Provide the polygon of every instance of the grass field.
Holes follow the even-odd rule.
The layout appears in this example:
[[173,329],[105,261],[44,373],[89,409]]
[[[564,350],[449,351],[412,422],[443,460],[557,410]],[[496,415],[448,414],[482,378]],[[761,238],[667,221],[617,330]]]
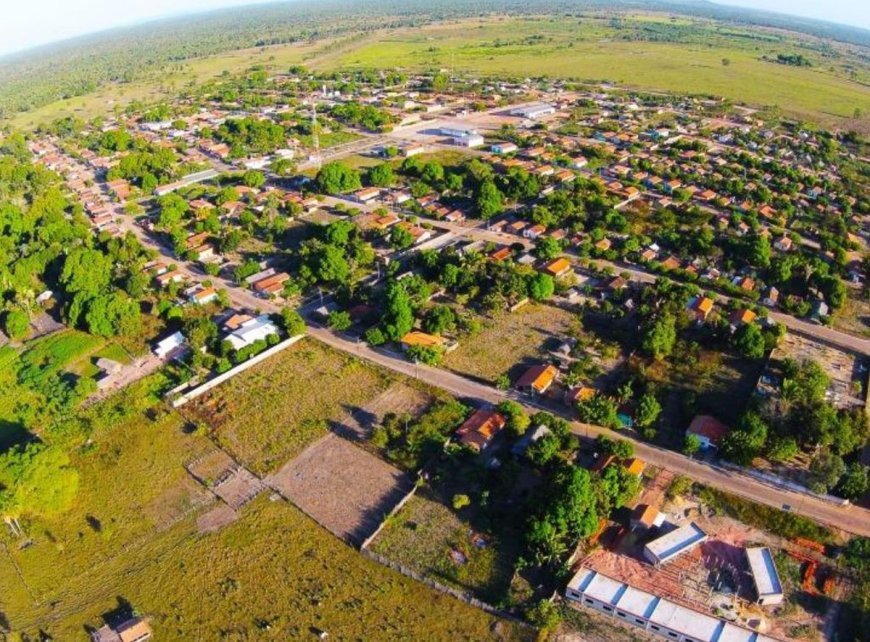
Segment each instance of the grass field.
[[87,411],[94,428],[90,442],[71,455],[80,476],[80,490],[72,508],[61,516],[23,521],[28,541],[13,538],[5,527],[0,534],[0,617],[14,630],[35,636],[40,629],[57,641],[88,640],[85,626],[100,626],[103,615],[125,602],[150,618],[157,640],[266,640],[311,639],[313,629],[328,630],[331,639],[523,640],[520,631],[454,599],[436,593],[359,555],[285,502],[271,502],[264,496],[245,507],[239,520],[215,533],[201,535],[196,529],[197,502],[202,500],[202,490],[188,478],[182,464],[213,446],[206,437],[187,431],[185,420],[173,412],[152,413],[157,401],[152,392],[162,383],[158,375]]
[[481,535],[449,508],[421,490],[391,520],[371,545],[374,551],[392,560],[413,568],[440,582],[471,591],[485,600],[498,601],[508,592],[517,550],[510,551],[503,543]]
[[529,304],[512,313],[498,313],[492,318],[482,318],[483,328],[479,333],[461,340],[459,347],[444,358],[444,366],[452,370],[493,382],[501,375],[508,373],[514,378],[522,371],[524,363],[528,365],[543,358],[547,350],[552,349],[566,338],[566,334],[577,327],[576,318],[573,314],[553,306]]
[[866,70],[860,78],[865,84],[851,80],[843,69],[820,58],[812,68],[791,67],[762,61],[759,57],[794,50],[792,43],[745,41],[739,38],[711,37],[708,42],[676,43],[614,40],[619,31],[592,19],[501,19],[439,24],[412,30],[391,32],[344,53],[338,60],[314,61],[313,67],[324,65],[352,68],[391,67],[418,69],[443,67],[468,72],[519,77],[544,75],[593,82],[610,82],[633,88],[724,96],[735,101],[761,105],[777,105],[790,114],[827,121],[851,118],[856,107],[870,112],[870,92]]
[[209,426],[216,441],[256,473],[272,472],[329,430],[329,422],[339,420],[347,411],[364,404],[385,390],[391,381],[378,371],[312,340],[303,341],[227,382],[188,406],[191,418],[203,421]]
[[[759,106],[779,106],[785,113],[831,125],[870,129],[866,115],[870,110],[870,73],[867,66],[843,47],[830,56],[822,56],[808,39],[760,29],[729,29],[704,20],[679,19],[653,14],[624,17],[622,27],[610,23],[610,17],[592,14],[581,17],[535,18],[488,17],[475,20],[444,22],[411,29],[385,30],[348,38],[244,50],[185,62],[131,83],[109,85],[88,96],[60,101],[13,118],[12,125],[28,128],[70,113],[87,119],[136,100],[155,101],[166,99],[190,84],[199,84],[217,77],[224,71],[239,72],[259,63],[272,71],[282,71],[296,63],[321,71],[361,68],[401,68],[409,71],[442,68],[471,73],[518,77],[543,75],[593,82],[611,82],[631,88],[715,95]],[[619,39],[625,32],[640,32],[663,24],[688,27],[692,34],[679,43]],[[793,67],[762,61],[762,56],[774,57],[779,53],[802,53],[812,59],[813,67]],[[856,107],[865,116],[853,119]]]

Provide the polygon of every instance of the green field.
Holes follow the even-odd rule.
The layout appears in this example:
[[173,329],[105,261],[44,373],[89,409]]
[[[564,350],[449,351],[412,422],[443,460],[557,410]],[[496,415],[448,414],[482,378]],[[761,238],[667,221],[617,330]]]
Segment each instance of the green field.
[[26,538],[14,538],[6,527],[0,533],[0,616],[13,630],[35,635],[40,629],[57,641],[87,640],[86,626],[99,626],[102,616],[124,600],[150,619],[158,640],[270,640],[309,639],[313,628],[329,631],[331,639],[434,640],[522,639],[520,631],[452,598],[448,598],[360,556],[286,502],[271,502],[264,496],[245,507],[236,522],[208,535],[197,532],[196,517],[209,508],[196,508],[206,494],[187,474],[182,464],[214,446],[207,438],[190,432],[180,415],[165,410],[154,412],[157,399],[153,392],[164,383],[158,375],[132,387],[86,413],[93,430],[89,443],[72,451],[72,463],[80,473],[80,490],[70,511],[56,517],[22,520]]
[[187,406],[185,412],[192,420],[204,422],[210,429],[214,439],[244,464],[259,473],[272,472],[329,430],[329,422],[340,419],[347,411],[362,405],[387,388],[390,382],[381,372],[310,339],[306,339],[226,383]]
[[[633,88],[715,95],[750,104],[778,106],[795,115],[827,121],[851,118],[856,107],[870,113],[870,92],[866,68],[859,75],[860,83],[849,79],[846,71],[821,60],[812,68],[790,67],[760,60],[761,55],[793,50],[794,46],[725,36],[713,37],[707,42],[676,43],[614,40],[618,31],[595,19],[485,20],[439,25],[385,34],[324,64],[350,68],[395,67],[410,69],[447,68],[466,72],[520,77],[544,75],[593,82],[610,82]],[[532,35],[540,36],[541,40],[527,38]]]
[[[109,112],[134,100],[151,101],[167,99],[185,87],[216,78],[224,71],[238,73],[258,63],[271,71],[285,71],[290,65],[301,64],[319,71],[362,68],[401,68],[409,71],[444,68],[455,71],[521,78],[540,75],[598,83],[611,82],[630,88],[719,96],[756,106],[778,106],[787,114],[828,124],[861,129],[870,129],[870,73],[866,64],[856,55],[857,48],[821,43],[811,38],[761,28],[724,26],[704,19],[675,18],[654,14],[623,16],[617,24],[607,15],[591,14],[580,17],[501,17],[437,23],[416,28],[366,32],[355,37],[249,49],[178,63],[168,72],[102,88],[87,96],[61,101],[15,117],[11,124],[26,128],[71,113],[85,118]],[[794,67],[761,60],[763,56],[774,57],[780,53],[800,53],[812,60],[813,67]],[[663,38],[649,35],[662,29],[685,29]],[[626,41],[626,33],[638,38]],[[856,108],[864,115],[855,118]]]

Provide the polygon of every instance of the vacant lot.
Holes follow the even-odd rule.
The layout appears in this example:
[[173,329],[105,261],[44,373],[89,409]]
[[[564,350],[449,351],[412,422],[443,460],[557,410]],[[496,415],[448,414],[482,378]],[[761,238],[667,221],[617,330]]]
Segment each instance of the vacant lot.
[[227,382],[185,407],[192,419],[205,422],[209,427],[215,440],[242,463],[258,474],[265,474],[274,470],[329,430],[329,422],[341,418],[347,411],[363,405],[387,388],[389,381],[383,373],[307,338],[299,343]]
[[126,602],[151,619],[157,639],[171,641],[210,640],[307,640],[314,628],[328,631],[333,639],[507,640],[522,639],[516,629],[454,599],[448,598],[366,559],[333,537],[286,501],[271,502],[264,496],[243,507],[237,520],[210,534],[200,534],[196,521],[209,510],[200,487],[188,475],[183,465],[214,448],[208,439],[186,430],[189,426],[178,414],[161,410],[153,393],[160,381],[155,376],[86,411],[92,430],[90,442],[71,454],[80,475],[80,490],[70,511],[56,517],[21,520],[27,537],[14,539],[7,528],[0,530],[0,619],[14,630],[36,636],[39,629],[59,641],[87,640],[86,626],[99,626],[103,614]]
[[333,434],[329,434],[312,445],[265,481],[295,505],[335,535],[357,547],[375,531],[380,522],[412,487],[413,483],[409,476],[343,438]]
[[479,334],[461,340],[458,348],[445,357],[444,363],[446,367],[457,372],[477,377],[491,383],[501,375],[510,374],[512,380],[523,370],[523,366],[539,361],[551,350],[558,346],[577,325],[575,315],[554,306],[529,304],[512,313],[498,313],[492,318],[482,318],[483,329]]
[[467,522],[422,488],[395,516],[373,542],[371,549],[392,560],[413,568],[438,581],[473,593],[486,600],[498,601],[508,592],[516,556],[502,542],[478,532]]

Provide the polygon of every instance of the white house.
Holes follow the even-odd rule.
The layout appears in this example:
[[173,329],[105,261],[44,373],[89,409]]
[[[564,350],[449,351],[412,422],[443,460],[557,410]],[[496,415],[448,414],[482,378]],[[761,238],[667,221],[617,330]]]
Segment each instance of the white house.
[[269,335],[278,335],[278,328],[270,319],[268,315],[262,315],[244,322],[236,329],[224,338],[231,343],[234,349],[238,350],[248,346],[259,340],[265,340]]
[[179,351],[186,345],[186,339],[180,331],[178,331],[173,334],[159,341],[154,350],[155,355],[161,359],[165,358],[171,354]]

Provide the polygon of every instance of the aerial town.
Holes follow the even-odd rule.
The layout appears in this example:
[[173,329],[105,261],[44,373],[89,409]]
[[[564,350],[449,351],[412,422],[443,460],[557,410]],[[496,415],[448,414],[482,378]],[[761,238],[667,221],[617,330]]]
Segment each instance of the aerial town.
[[[69,439],[105,458],[96,426],[130,421],[111,400],[134,394],[151,422],[183,425],[164,447],[175,456],[146,474],[151,480],[179,480],[135,504],[157,534],[188,527],[197,540],[222,537],[248,520],[267,524],[276,503],[291,503],[350,551],[420,586],[484,611],[504,628],[500,639],[529,639],[531,627],[581,631],[591,640],[666,638],[686,642],[758,642],[835,639],[870,581],[870,446],[866,413],[870,342],[860,320],[868,315],[866,166],[856,139],[721,99],[677,96],[539,78],[512,81],[447,71],[313,73],[300,66],[278,74],[255,68],[181,91],[173,102],[131,105],[90,121],[66,117],[28,134],[0,133],[0,174],[32,205],[30,222],[17,225],[2,211],[5,298],[37,311],[6,307],[0,361],[24,344],[24,365],[10,381],[34,407],[7,411],[30,430],[47,425]],[[49,530],[26,518],[26,498],[8,516],[10,557],[35,605],[21,627],[83,611],[46,601],[51,570],[33,564],[63,565],[81,543],[53,544]],[[95,642],[181,639],[183,617],[149,604],[138,589],[110,615],[99,610],[78,619]],[[151,541],[95,514],[79,530],[79,542],[119,537],[132,549]],[[327,617],[294,628],[287,639],[329,638]],[[226,600],[246,581],[231,574],[215,583]],[[290,625],[262,614],[254,621],[261,631]],[[115,562],[101,554],[94,558],[96,579]],[[322,586],[306,603],[329,602],[331,588]],[[135,477],[141,464],[118,454]]]

